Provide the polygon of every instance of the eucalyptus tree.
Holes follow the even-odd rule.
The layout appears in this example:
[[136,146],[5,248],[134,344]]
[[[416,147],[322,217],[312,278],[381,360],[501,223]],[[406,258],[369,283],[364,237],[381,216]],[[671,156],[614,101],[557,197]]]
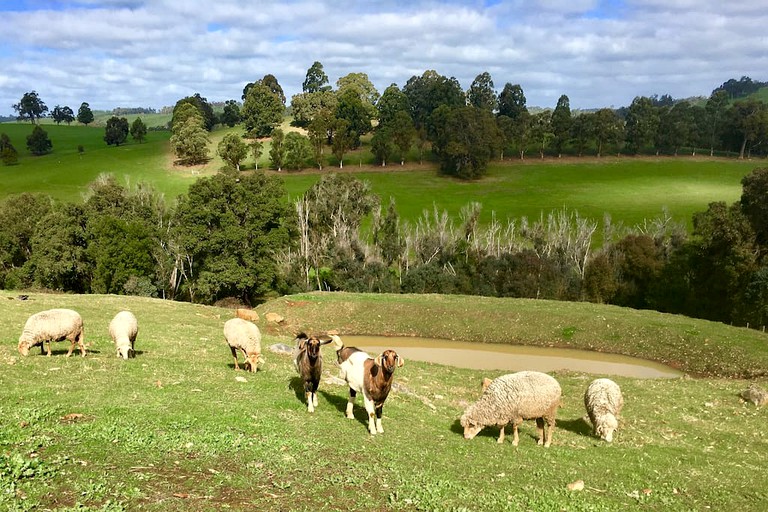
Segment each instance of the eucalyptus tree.
[[573,122],[568,95],[561,95],[551,116],[551,126],[553,137],[553,145],[559,156],[564,148],[571,138],[571,129]]
[[176,123],[174,125],[173,134],[170,139],[170,144],[179,162],[183,165],[193,165],[206,162],[209,158],[209,138],[204,126],[202,117],[196,112],[180,124]]
[[393,83],[385,89],[376,105],[378,113],[379,124],[387,124],[400,111],[410,112],[410,107],[408,98],[404,92],[394,83]]
[[486,71],[476,76],[472,83],[467,91],[467,104],[492,113],[498,108],[498,99],[497,94],[494,88],[494,83],[490,74]]
[[176,111],[184,104],[187,103],[196,107],[203,121],[203,126],[207,131],[211,131],[218,121],[213,108],[205,97],[202,97],[198,92],[193,95],[178,100],[173,110],[172,127],[177,121]]
[[146,137],[148,131],[147,127],[139,116],[131,123],[130,129],[130,133],[132,138],[138,142],[142,143]]
[[304,128],[308,127],[318,113],[325,110],[335,112],[338,102],[338,97],[333,91],[325,90],[326,91],[308,92],[294,95],[291,99],[291,114],[292,116],[291,125]]
[[651,145],[656,139],[659,123],[659,109],[653,105],[652,99],[645,97],[635,97],[632,103],[627,110],[626,125],[626,145],[628,150],[634,154],[638,154],[642,149]]
[[522,88],[519,84],[506,83],[498,98],[498,115],[508,116],[513,122],[517,122],[519,118],[528,113],[526,102],[527,101]]
[[336,81],[337,94],[340,98],[348,91],[352,91],[357,94],[371,119],[377,117],[376,105],[380,97],[379,93],[368,77],[367,73],[350,73],[340,78]]
[[715,143],[719,138],[728,105],[729,99],[728,93],[723,89],[718,89],[713,91],[705,106],[705,110],[707,115],[710,153],[711,157],[714,153]]
[[51,116],[54,121],[57,125],[63,122],[69,125],[73,121],[75,120],[75,116],[73,110],[68,106],[63,106],[56,105],[51,112]]
[[282,121],[284,113],[284,106],[279,97],[267,86],[261,83],[257,83],[249,89],[241,111],[241,116],[247,135],[253,137],[265,137],[270,135],[275,127],[279,125]]
[[420,76],[413,76],[408,80],[403,88],[403,93],[407,96],[412,118],[418,130],[424,126],[430,132],[433,125],[428,121],[433,111],[444,105],[450,108],[460,107],[466,105],[466,97],[457,79],[453,77],[448,78],[432,70],[427,70]]
[[744,159],[747,151],[752,149],[747,144],[759,144],[768,137],[768,105],[756,99],[751,98],[743,100],[737,100],[727,111],[726,131],[732,140],[732,144],[738,148],[739,158]]
[[366,108],[357,92],[351,89],[348,89],[339,94],[337,106],[334,115],[338,119],[342,119],[348,121],[347,129],[351,138],[353,148],[360,146],[360,136],[361,136],[371,131],[371,116],[370,109]]
[[127,119],[124,117],[113,116],[107,120],[105,130],[104,141],[109,145],[113,145],[118,146],[124,143],[127,139],[130,128]]
[[285,139],[285,134],[279,127],[273,130],[271,137],[271,145],[269,154],[272,167],[280,172],[285,162],[286,150],[284,143]]
[[591,127],[590,132],[594,139],[596,145],[597,157],[601,156],[606,145],[611,144],[618,144],[622,139],[624,135],[624,126],[622,120],[618,117],[613,109],[607,108],[602,108],[590,116]]
[[239,171],[241,162],[246,158],[250,147],[243,141],[241,137],[234,133],[230,133],[225,135],[218,145],[217,152],[227,166],[236,170]]
[[305,168],[307,163],[312,158],[312,147],[308,137],[295,131],[292,131],[286,134],[284,142],[285,152],[285,166],[287,169],[298,170]]
[[82,102],[78,110],[77,117],[77,121],[82,124],[87,125],[94,121],[94,116],[92,110],[87,102]]
[[221,122],[229,127],[233,127],[241,121],[240,114],[240,106],[236,100],[227,100],[223,108],[223,111],[220,117]]
[[316,60],[307,71],[302,87],[303,92],[308,93],[327,91],[331,90],[328,77],[324,71],[322,63]]
[[19,103],[12,105],[12,107],[18,114],[17,120],[23,120],[28,119],[33,123],[37,123],[41,117],[45,117],[48,108],[39,96],[35,90],[24,93]]
[[435,124],[441,126],[436,136],[432,141],[434,150],[440,160],[440,168],[443,173],[465,179],[475,179],[485,174],[489,162],[496,153],[500,144],[500,136],[493,116],[490,112],[470,106],[466,106],[452,109],[446,106],[440,106],[433,114]]
[[48,153],[52,151],[53,146],[47,132],[38,124],[34,126],[31,134],[26,137],[28,151],[29,150],[34,156],[40,156]]

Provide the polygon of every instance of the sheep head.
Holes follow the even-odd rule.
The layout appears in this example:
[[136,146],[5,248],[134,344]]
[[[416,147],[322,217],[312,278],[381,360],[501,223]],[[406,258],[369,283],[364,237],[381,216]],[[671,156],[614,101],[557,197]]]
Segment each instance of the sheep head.
[[130,357],[131,357],[132,349],[128,346],[120,346],[118,349],[118,356],[126,360]]
[[29,352],[29,345],[26,341],[22,340],[20,340],[18,344],[18,350],[22,356],[28,356]]
[[491,379],[486,377],[487,378],[483,378],[482,383],[482,390],[484,391],[489,387],[492,382],[492,380]]
[[266,362],[265,358],[259,353],[254,353],[247,356],[245,362],[245,369],[250,372],[255,372],[260,369],[262,365]]
[[404,359],[395,352],[394,350],[388,349],[374,359],[376,365],[381,367],[388,373],[393,373],[396,367],[402,367],[404,364]]
[[464,428],[464,438],[469,440],[474,438],[484,427],[483,425],[479,425],[474,423],[464,414],[460,419],[460,423]]
[[618,427],[618,422],[615,416],[608,412],[607,414],[597,419],[597,426],[595,430],[596,433],[599,437],[607,442],[612,442],[613,433]]

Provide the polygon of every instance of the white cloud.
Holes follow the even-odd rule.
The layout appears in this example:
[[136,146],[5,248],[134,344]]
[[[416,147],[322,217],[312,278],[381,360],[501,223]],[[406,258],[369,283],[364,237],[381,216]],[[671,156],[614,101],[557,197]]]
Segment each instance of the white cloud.
[[411,77],[429,69],[457,78],[466,89],[478,73],[489,70],[499,91],[506,82],[522,84],[529,105],[553,106],[561,94],[568,94],[572,108],[628,105],[636,95],[667,94],[677,97],[707,94],[725,80],[746,75],[761,81],[768,62],[767,11],[752,0],[626,0],[617,3],[598,0],[505,0],[486,8],[483,3],[440,0],[347,2],[296,0],[247,3],[230,0],[130,0],[81,0],[77,2],[48,2],[52,9],[0,12],[0,114],[9,114],[24,92],[35,89],[49,106],[60,104],[74,107],[87,100],[93,108],[172,105],[183,96],[197,92],[211,100],[239,99],[244,85],[272,72],[278,79],[289,97],[300,91],[306,70],[316,60],[322,62],[332,84],[349,72],[365,72],[381,91],[393,81],[401,86]]

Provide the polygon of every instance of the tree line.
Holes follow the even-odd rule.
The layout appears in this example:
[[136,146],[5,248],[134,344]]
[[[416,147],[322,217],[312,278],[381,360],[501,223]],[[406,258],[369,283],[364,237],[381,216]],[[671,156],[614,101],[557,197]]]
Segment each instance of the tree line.
[[[768,105],[748,96],[766,85],[749,77],[727,80],[702,101],[675,100],[670,95],[637,96],[628,107],[573,112],[567,95],[561,95],[553,109],[529,111],[522,86],[507,82],[499,93],[489,72],[480,73],[465,92],[455,78],[443,76],[431,69],[412,77],[401,87],[393,83],[380,94],[364,73],[351,73],[338,79],[334,90],[319,61],[307,70],[301,93],[294,95],[289,103],[275,75],[269,74],[245,86],[240,100],[232,99],[215,105],[199,94],[180,99],[172,109],[172,148],[179,164],[194,165],[208,161],[211,156],[209,133],[216,125],[243,126],[241,137],[231,137],[215,149],[229,167],[238,169],[250,152],[259,158],[266,138],[271,138],[270,165],[275,169],[323,168],[331,154],[341,168],[346,154],[360,147],[364,136],[375,161],[383,166],[393,162],[403,164],[415,149],[420,161],[425,157],[436,160],[442,173],[468,179],[482,177],[489,162],[495,159],[575,155],[633,154],[733,153],[742,158],[767,154]],[[49,111],[34,90],[13,106],[20,118],[35,122]],[[75,118],[70,108],[56,106],[51,114],[57,123],[76,120],[86,125],[94,119],[86,102],[82,104]],[[278,127],[287,112],[300,132],[283,133]],[[121,143],[120,139],[107,134],[106,143]],[[109,121],[122,122],[117,115]]]
[[479,225],[480,203],[467,204],[457,219],[433,208],[413,223],[401,222],[394,202],[383,205],[367,184],[348,174],[326,174],[293,204],[287,204],[281,179],[273,175],[227,171],[197,181],[171,207],[147,185],[123,186],[108,174],[91,183],[83,203],[57,202],[45,195],[23,194],[6,198],[0,205],[0,286],[5,289],[45,289],[65,292],[125,294],[207,303],[232,300],[249,305],[272,296],[311,290],[336,290],[366,292],[461,294],[596,302],[676,313],[740,325],[765,326],[768,316],[768,210],[764,198],[768,191],[768,168],[758,168],[743,179],[741,200],[730,205],[718,201],[694,216],[692,234],[665,214],[632,228],[614,227],[607,217],[602,226],[567,209],[550,212],[537,219],[519,219]]

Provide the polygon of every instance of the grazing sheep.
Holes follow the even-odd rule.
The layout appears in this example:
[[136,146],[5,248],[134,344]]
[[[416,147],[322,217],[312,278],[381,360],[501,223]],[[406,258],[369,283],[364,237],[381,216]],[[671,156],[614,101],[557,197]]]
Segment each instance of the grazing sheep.
[[607,378],[601,378],[595,380],[590,383],[585,392],[584,399],[585,406],[590,419],[593,425],[593,434],[610,443],[612,440],[614,431],[618,428],[618,417],[623,405],[623,398],[619,385]]
[[37,313],[29,317],[26,322],[19,340],[18,349],[22,355],[27,356],[30,348],[37,345],[41,345],[41,355],[47,348],[47,356],[51,356],[50,341],[61,341],[65,339],[70,340],[71,345],[67,353],[67,357],[71,356],[76,342],[84,358],[86,354],[84,340],[83,322],[81,316],[75,311],[68,309],[52,309]]
[[239,348],[243,353],[245,360],[244,364],[246,371],[255,372],[259,369],[262,364],[266,362],[261,353],[261,335],[257,326],[251,322],[238,318],[233,318],[224,323],[224,336],[231,350],[232,355],[234,359],[235,371],[240,369],[238,362],[237,351]]
[[750,402],[759,407],[765,405],[768,401],[768,392],[759,386],[755,384],[751,384],[748,388],[740,393],[741,398],[748,402]]
[[362,392],[365,408],[369,417],[368,428],[370,434],[383,433],[382,420],[383,405],[391,389],[395,368],[404,366],[404,360],[394,350],[386,350],[374,359],[365,352],[361,351],[355,347],[345,347],[341,339],[335,335],[331,335],[337,354],[337,358],[341,368],[341,376],[346,382],[349,387],[349,397],[346,409],[346,418],[354,418],[353,411],[354,403],[357,392]]
[[112,339],[115,344],[117,356],[127,360],[130,357],[135,357],[134,345],[138,330],[138,323],[134,314],[129,311],[121,311],[114,316],[109,325],[109,332]]
[[307,401],[307,406],[308,412],[312,413],[318,404],[317,396],[317,392],[322,372],[322,356],[320,347],[331,342],[332,340],[321,341],[316,335],[309,336],[302,332],[296,336],[296,345],[292,353],[292,358],[295,368],[302,378]]
[[[535,419],[539,436],[538,445],[550,446],[556,419],[556,414],[561,401],[561,387],[554,378],[544,373],[533,371],[523,371],[501,376],[488,383],[484,381],[484,390],[479,400],[467,408],[459,421],[464,428],[464,439],[473,439],[485,426],[500,426],[499,444],[504,441],[504,429],[507,424],[512,423],[513,429],[513,445],[518,446],[518,427],[525,419]],[[545,422],[548,428],[545,432]]]

